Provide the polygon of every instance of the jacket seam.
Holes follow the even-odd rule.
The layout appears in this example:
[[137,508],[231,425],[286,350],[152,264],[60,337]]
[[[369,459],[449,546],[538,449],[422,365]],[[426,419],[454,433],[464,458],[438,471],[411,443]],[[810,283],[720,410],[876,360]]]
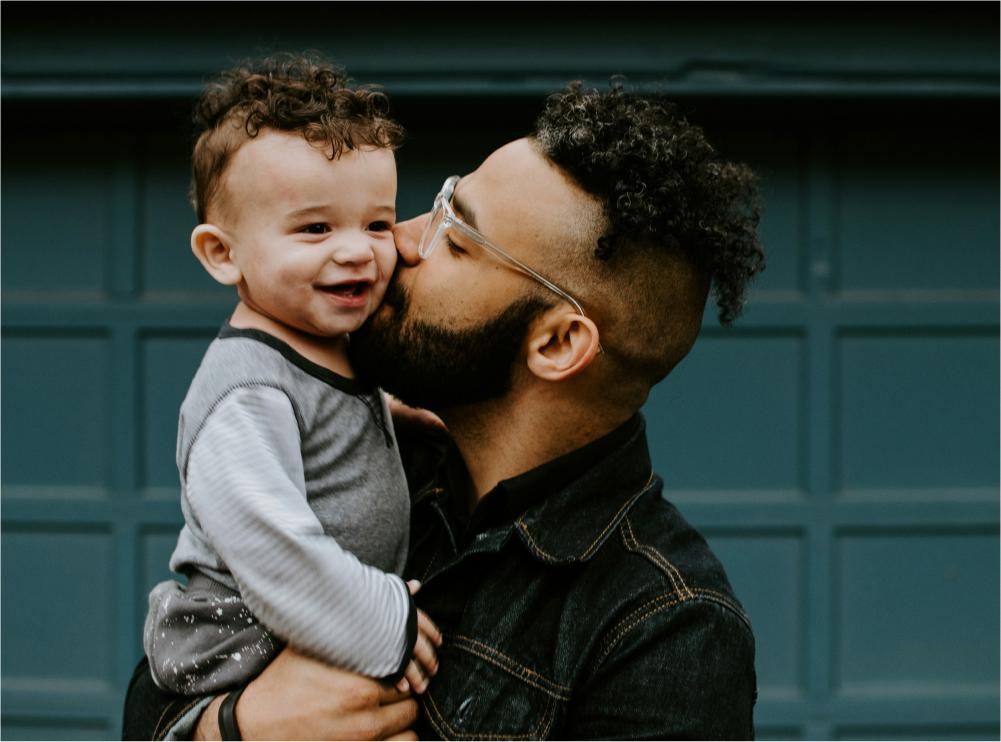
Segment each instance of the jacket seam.
[[[430,690],[426,694],[427,701],[428,719],[432,724],[439,735],[444,738],[450,737],[464,739],[501,740],[541,739],[548,732],[555,714],[555,701],[551,698],[547,703],[547,707],[539,721],[535,724],[531,732],[525,734],[515,735],[464,732],[451,726],[438,708]],[[545,723],[545,731],[542,730]]]
[[[458,648],[480,657],[489,662],[510,673],[516,668],[519,672],[518,678],[558,700],[568,701],[572,689],[555,682],[535,671],[525,666],[496,649],[482,642],[463,635],[454,635],[452,644]],[[501,658],[514,667],[505,667],[497,658]],[[482,654],[473,647],[461,645],[466,643],[474,645],[486,654]],[[539,683],[544,683],[552,687],[547,688]],[[559,691],[563,691],[566,695],[560,695]]]
[[[585,551],[581,554],[580,559],[586,558],[596,548],[606,535],[614,526],[620,515],[630,508],[636,500],[648,491],[654,477],[652,469],[647,480],[639,492],[624,503]],[[623,516],[625,519],[629,516]]]
[[700,600],[704,600],[732,613],[751,631],[748,619],[732,602],[716,591],[696,588],[695,595],[689,589],[686,594],[680,595],[674,591],[662,594],[648,601],[618,622],[612,630],[594,664],[597,668],[608,657],[617,645],[631,630],[651,617],[675,606]]
[[524,522],[523,517],[518,520],[519,530],[528,540],[531,551],[544,560],[551,563],[557,563],[561,560],[557,557],[546,552],[536,543]]
[[[623,512],[627,510],[642,496],[648,493],[654,480],[654,474],[652,470],[647,480],[641,489],[625,501],[591,543],[580,555],[572,558],[579,561],[589,558],[592,554],[601,544],[609,531],[613,528]],[[546,561],[556,563],[563,561],[561,558],[546,551],[535,541],[524,520],[525,513],[517,521],[518,529],[526,538],[532,551]]]
[[[653,615],[690,600],[687,596],[678,597],[677,593],[672,591],[658,596],[644,604],[622,619],[613,629],[602,650],[595,661],[595,667],[600,666],[625,635],[635,627]],[[662,603],[662,605],[653,605],[657,603]]]
[[[556,703],[555,699],[550,699],[547,708],[546,712],[540,721],[538,726],[540,731],[536,734],[538,739],[545,739],[549,732],[555,719],[556,713]],[[545,726],[543,729],[543,722],[545,722]]]
[[[628,550],[642,553],[662,569],[670,568],[668,575],[676,592],[686,594],[689,599],[700,597],[720,605],[730,610],[746,625],[748,629],[752,629],[749,617],[744,610],[725,594],[708,588],[698,587],[692,589],[684,580],[679,569],[652,547],[640,544],[633,533],[631,523],[627,516],[624,520],[622,526],[624,542]],[[631,546],[628,539],[631,539],[633,546]],[[676,582],[672,574],[678,578]]]
[[677,567],[652,547],[640,544],[636,538],[627,515],[623,520],[621,527],[624,544],[629,551],[643,555],[668,576],[676,592],[680,594],[686,594],[690,598],[695,597],[686,583]]
[[718,605],[729,610],[736,615],[749,630],[753,631],[750,620],[746,613],[737,605],[725,595],[717,591],[706,588],[695,588],[694,593],[696,598],[700,598]]
[[447,735],[438,722],[436,717],[440,717],[432,696],[432,691],[428,689],[423,700],[422,706],[424,706],[429,723],[433,726],[435,731],[440,738],[446,739]]

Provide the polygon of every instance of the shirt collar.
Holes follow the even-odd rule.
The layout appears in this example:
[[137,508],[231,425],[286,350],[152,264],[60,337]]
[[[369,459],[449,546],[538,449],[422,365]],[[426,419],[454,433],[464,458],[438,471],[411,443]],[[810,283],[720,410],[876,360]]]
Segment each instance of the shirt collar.
[[587,559],[613,530],[630,505],[653,481],[643,417],[638,413],[619,427],[597,440],[515,477],[502,481],[481,499],[471,515],[467,515],[469,476],[456,448],[452,447],[439,470],[438,480],[450,494],[449,517],[462,544],[467,544],[477,535],[491,529],[513,525],[530,551],[544,561],[555,563]]

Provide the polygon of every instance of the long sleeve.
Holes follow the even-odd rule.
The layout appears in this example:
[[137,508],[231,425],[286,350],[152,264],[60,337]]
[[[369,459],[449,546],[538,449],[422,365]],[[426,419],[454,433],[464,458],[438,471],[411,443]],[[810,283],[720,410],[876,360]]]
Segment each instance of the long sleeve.
[[290,399],[279,389],[263,385],[242,387],[230,392],[216,405],[198,433],[186,462],[184,496],[200,531],[225,564],[250,610],[279,638],[330,663],[375,677],[396,676],[412,651],[412,602],[402,579],[364,564],[327,535],[307,501],[298,427]]

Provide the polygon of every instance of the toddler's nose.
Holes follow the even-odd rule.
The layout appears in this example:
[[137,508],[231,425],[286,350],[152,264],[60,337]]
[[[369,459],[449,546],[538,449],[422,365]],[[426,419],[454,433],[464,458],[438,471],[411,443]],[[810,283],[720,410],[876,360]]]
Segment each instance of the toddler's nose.
[[374,253],[370,241],[366,235],[342,235],[334,242],[332,254],[333,261],[339,264],[350,265],[355,265],[368,263],[374,259]]

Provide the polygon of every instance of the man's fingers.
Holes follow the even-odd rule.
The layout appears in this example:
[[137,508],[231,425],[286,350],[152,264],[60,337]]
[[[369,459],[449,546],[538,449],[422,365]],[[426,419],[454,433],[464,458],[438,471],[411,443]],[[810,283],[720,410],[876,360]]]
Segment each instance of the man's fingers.
[[379,684],[380,686],[378,701],[379,705],[385,705],[397,703],[408,698],[410,695],[409,689],[406,691],[401,691],[395,686],[383,684]]
[[407,730],[407,731],[397,735],[391,736],[386,738],[386,740],[417,740],[418,738],[415,732],[411,730]]
[[421,586],[421,582],[415,579],[411,579],[406,582],[406,584],[411,595],[415,595],[419,590]]
[[409,698],[398,702],[381,706],[373,712],[375,716],[375,739],[385,739],[406,732],[416,721],[418,713],[418,706],[415,700]]
[[433,621],[429,618],[425,612],[418,610],[418,632],[425,635],[432,641],[435,646],[441,646],[442,642],[442,636],[440,631]]

